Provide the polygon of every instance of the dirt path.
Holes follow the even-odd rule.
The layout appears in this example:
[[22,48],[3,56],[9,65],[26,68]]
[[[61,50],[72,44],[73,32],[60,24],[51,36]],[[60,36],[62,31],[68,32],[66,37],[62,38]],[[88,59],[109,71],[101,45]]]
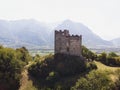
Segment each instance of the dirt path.
[[33,85],[33,81],[29,78],[28,71],[27,69],[29,65],[27,65],[22,73],[22,77],[20,81],[20,86],[19,90],[37,90],[37,88]]

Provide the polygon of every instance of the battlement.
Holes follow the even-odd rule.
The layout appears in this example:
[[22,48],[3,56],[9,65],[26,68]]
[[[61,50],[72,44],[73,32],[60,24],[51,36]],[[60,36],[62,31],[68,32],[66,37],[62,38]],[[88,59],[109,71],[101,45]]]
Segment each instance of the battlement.
[[71,38],[69,39],[74,39],[78,40],[82,39],[82,35],[78,36],[80,35],[71,35],[67,37]]
[[55,30],[56,33],[64,33],[68,32],[69,34],[69,31],[65,29],[64,31],[61,30],[57,31],[59,30]]
[[66,30],[62,31],[62,30],[57,31],[59,30],[55,30],[55,34],[58,34],[63,35],[67,37],[76,38],[82,38],[82,35],[78,36],[80,35],[72,35],[74,34],[70,35],[69,32],[69,30],[64,29]]
[[65,31],[59,30],[60,31],[55,30],[55,34],[61,34],[59,35],[69,36],[69,31],[67,30],[63,30]]
[[63,30],[65,31],[59,30],[60,31],[55,30],[55,54],[58,53],[68,54],[73,55],[80,56],[81,54],[81,47],[82,39],[82,35],[78,36],[80,35],[71,35],[69,34],[69,30]]

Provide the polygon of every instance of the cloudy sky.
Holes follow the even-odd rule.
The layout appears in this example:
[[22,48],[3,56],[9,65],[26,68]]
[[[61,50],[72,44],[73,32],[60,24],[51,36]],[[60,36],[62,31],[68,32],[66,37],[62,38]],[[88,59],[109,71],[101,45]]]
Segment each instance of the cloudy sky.
[[78,22],[80,22],[88,26],[92,31],[100,36],[104,39],[106,40],[110,40],[114,38],[120,37],[120,0],[0,0],[0,19],[10,20],[25,19],[34,19],[38,20],[42,22],[55,22],[62,21],[68,19]]

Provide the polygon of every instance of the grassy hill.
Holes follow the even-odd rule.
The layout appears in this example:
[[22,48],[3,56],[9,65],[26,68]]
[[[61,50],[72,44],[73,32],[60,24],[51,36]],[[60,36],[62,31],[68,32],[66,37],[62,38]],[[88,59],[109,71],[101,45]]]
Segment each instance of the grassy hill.
[[104,71],[111,73],[110,76],[114,83],[117,79],[117,75],[116,72],[119,68],[120,71],[120,67],[113,67],[107,66],[103,64],[100,62],[94,61],[96,64],[98,68],[97,70]]
[[94,61],[96,64],[98,68],[98,70],[105,70],[114,71],[118,69],[120,69],[120,67],[113,67],[107,66],[101,63],[102,62]]
[[[30,77],[28,73],[27,69],[26,67],[22,74],[21,85],[19,90],[38,90],[38,89],[33,83],[35,82],[34,78],[30,79],[32,78],[28,78]],[[101,72],[105,71],[109,73],[111,74],[109,74],[111,78],[113,81],[114,83],[117,79],[117,75],[115,73],[119,68],[120,70],[120,67],[113,67],[107,66],[101,63],[102,62],[94,61],[98,68],[96,71],[101,71]],[[82,75],[75,75],[77,76],[67,77],[62,79],[59,83],[61,83],[63,81],[68,81],[69,79],[69,82],[74,81]]]

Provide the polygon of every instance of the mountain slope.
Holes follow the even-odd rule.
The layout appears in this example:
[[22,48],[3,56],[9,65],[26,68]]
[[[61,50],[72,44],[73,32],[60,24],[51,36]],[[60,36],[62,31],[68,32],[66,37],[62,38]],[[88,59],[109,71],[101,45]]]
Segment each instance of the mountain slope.
[[82,35],[83,41],[83,45],[84,45],[90,48],[95,47],[105,47],[112,46],[112,43],[108,41],[106,41],[102,39],[91,31],[89,28],[80,23],[77,23],[70,20],[65,20],[65,21],[54,29],[58,30],[62,30],[67,29],[71,32],[69,33],[75,34]]
[[[2,44],[12,47],[17,47],[24,46],[31,47],[38,46],[42,46],[46,45],[50,43],[49,36],[48,28],[42,23],[38,22],[34,20],[19,20],[15,21],[7,21],[9,22],[1,21],[0,24],[0,32],[1,30],[0,36],[0,40],[1,44]],[[10,43],[6,43],[9,41],[10,41]]]
[[119,47],[120,49],[120,38],[117,38],[110,41],[112,42],[114,46],[118,48]]
[[60,30],[68,29],[70,33],[71,34],[75,34],[82,35],[83,39],[83,45],[87,46],[89,48],[100,48],[112,46],[112,43],[108,41],[106,41],[102,39],[91,31],[89,28],[84,25],[83,24],[74,22],[70,20],[66,20],[58,24],[55,23],[51,24],[42,23],[35,20],[22,20],[10,21],[0,20],[0,44],[10,47],[15,47],[13,48],[19,47],[26,46],[24,47],[31,48],[53,48],[54,46],[54,30]]

